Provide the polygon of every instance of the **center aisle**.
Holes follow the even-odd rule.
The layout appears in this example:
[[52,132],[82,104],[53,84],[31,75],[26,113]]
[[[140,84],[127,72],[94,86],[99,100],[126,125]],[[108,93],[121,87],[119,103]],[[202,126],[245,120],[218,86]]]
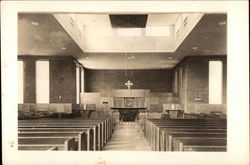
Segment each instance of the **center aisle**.
[[149,151],[151,150],[149,145],[144,135],[144,133],[141,127],[135,122],[125,122],[121,123],[118,123],[112,136],[112,137],[107,144],[104,150],[107,151]]

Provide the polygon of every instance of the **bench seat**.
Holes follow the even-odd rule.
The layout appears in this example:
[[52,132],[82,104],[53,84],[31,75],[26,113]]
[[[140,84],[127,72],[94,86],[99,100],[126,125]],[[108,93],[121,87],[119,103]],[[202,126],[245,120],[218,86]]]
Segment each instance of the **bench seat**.
[[[91,119],[87,120],[79,119],[74,120],[70,119],[45,119],[19,120],[18,123],[19,146],[22,148],[25,148],[23,143],[27,137],[27,139],[32,138],[31,143],[37,140],[37,144],[39,140],[43,140],[41,139],[64,138],[74,138],[76,145],[78,142],[77,148],[81,150],[101,150],[104,148],[104,145],[111,136],[113,128],[112,120],[109,118],[102,119],[102,118],[96,120]],[[31,148],[33,144],[28,144],[25,146],[27,147]],[[64,148],[58,144],[56,145],[60,149]],[[87,149],[86,148],[86,138],[87,140]],[[49,145],[48,143],[44,145]],[[86,137],[87,134],[87,139]],[[38,144],[41,145],[43,144]]]
[[57,148],[60,150],[77,150],[76,147],[76,145],[75,138],[57,137],[37,137],[39,138],[33,137],[26,138],[22,137],[20,137],[19,136],[18,141],[19,146],[25,145],[26,146],[37,146],[42,145],[42,146],[46,145],[59,147]]
[[58,150],[58,147],[56,147],[52,145],[32,145],[34,146],[26,145],[19,145],[18,148],[18,150],[33,150],[42,151],[46,151],[44,150],[49,151]]

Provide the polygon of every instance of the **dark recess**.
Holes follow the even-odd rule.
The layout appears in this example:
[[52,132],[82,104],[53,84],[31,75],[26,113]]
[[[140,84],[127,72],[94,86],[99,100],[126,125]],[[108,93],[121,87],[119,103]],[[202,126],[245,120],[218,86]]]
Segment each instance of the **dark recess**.
[[141,14],[139,15],[109,15],[112,27],[115,28],[144,28],[146,27],[147,19],[148,15],[146,14]]

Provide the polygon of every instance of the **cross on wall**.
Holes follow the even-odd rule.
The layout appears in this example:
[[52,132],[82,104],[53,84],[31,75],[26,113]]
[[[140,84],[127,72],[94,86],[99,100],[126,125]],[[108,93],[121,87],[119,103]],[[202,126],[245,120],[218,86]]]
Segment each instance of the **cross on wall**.
[[124,84],[128,87],[128,91],[130,88],[133,84],[130,80],[129,80]]

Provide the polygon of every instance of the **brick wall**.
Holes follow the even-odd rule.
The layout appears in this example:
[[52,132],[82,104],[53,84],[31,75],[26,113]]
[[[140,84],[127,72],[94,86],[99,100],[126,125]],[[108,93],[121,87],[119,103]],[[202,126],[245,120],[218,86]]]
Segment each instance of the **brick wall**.
[[[201,56],[197,57],[192,56],[188,57],[187,57],[180,62],[174,69],[175,72],[178,72],[178,91],[177,95],[178,95],[180,99],[179,99],[181,104],[184,104],[184,109],[187,111],[193,111],[189,109],[186,109],[188,104],[192,104],[194,106],[197,104],[208,104],[209,102],[208,98],[209,96],[209,88],[208,90],[209,82],[209,61],[214,60],[219,60],[223,62],[223,85],[222,104],[226,104],[227,102],[227,60],[226,56]],[[181,79],[182,76],[182,81],[180,81]],[[173,80],[174,82],[174,77]]]
[[[37,59],[42,60],[40,59],[49,60],[50,72],[50,103],[76,103],[76,66],[73,58],[68,56],[62,57],[40,56],[18,56],[18,60],[23,60],[24,64],[24,103],[36,103],[36,77],[35,64]],[[59,96],[61,96],[61,100],[60,98]]]
[[110,90],[111,89],[126,89],[128,88],[124,85],[127,80],[128,80],[132,81],[133,85],[131,88],[134,89],[150,89],[151,92],[172,92],[172,70],[132,70],[132,76],[130,71],[127,72],[127,78],[125,75],[125,71],[123,70],[90,70],[86,69],[85,72],[85,78],[86,82],[85,87],[86,92],[99,92],[103,90],[104,89]]
[[24,62],[24,78],[23,76],[24,83],[23,81],[24,87],[24,93],[23,99],[24,97],[24,103],[35,103],[36,101],[36,84],[35,80],[36,72],[35,63],[35,59],[33,58],[25,58]]
[[60,60],[50,60],[50,103],[61,103],[59,102],[66,103],[75,103],[76,101],[76,92],[75,87],[76,89],[76,82],[75,84],[76,79],[75,74],[75,65],[73,61],[71,60],[66,59],[62,59]]
[[[201,59],[197,58],[192,58],[187,60],[187,68],[186,66],[187,72],[187,102],[190,103],[208,103],[208,76],[209,70],[208,72],[209,66],[208,68],[209,60],[210,59],[206,59],[202,58]],[[200,101],[196,101],[195,98],[201,98],[201,100]]]

